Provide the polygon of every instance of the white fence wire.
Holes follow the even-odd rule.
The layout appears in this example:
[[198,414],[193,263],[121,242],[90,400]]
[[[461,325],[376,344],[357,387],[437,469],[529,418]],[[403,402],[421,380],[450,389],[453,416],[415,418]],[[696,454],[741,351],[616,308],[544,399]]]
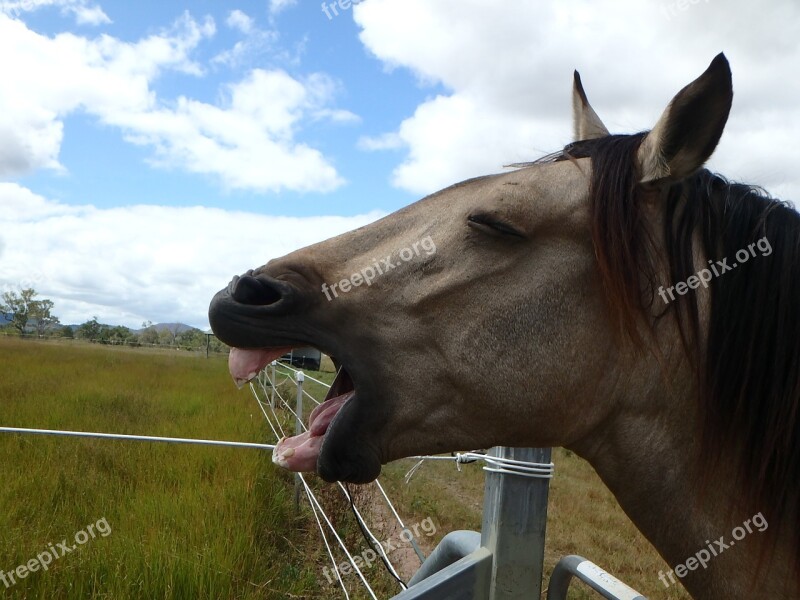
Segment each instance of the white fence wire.
[[[330,385],[282,362],[275,362],[260,373],[256,381],[258,385],[251,383],[250,387],[277,440],[285,435],[275,408],[287,410],[302,431],[307,429],[302,414],[298,414],[277,387],[292,380],[313,382],[326,390],[330,389]],[[417,462],[406,475],[406,484],[425,461],[452,461],[460,471],[461,465],[478,461],[485,462],[484,470],[491,473],[507,474],[537,479],[550,479],[553,475],[554,463],[532,463],[487,455],[481,452],[465,452],[447,456],[416,456]],[[379,555],[390,574],[398,581],[403,590],[407,588],[380,542],[369,527],[360,511],[356,508],[348,491],[343,484],[337,483],[339,488],[349,503],[367,541]],[[304,478],[301,477],[302,484],[318,523],[328,553],[346,598],[350,597],[340,577],[335,558],[316,513],[320,513],[341,546],[343,545],[318,500]],[[421,563],[426,559],[380,481],[376,479],[374,485],[401,529],[408,537]],[[354,572],[358,575],[370,595],[374,598],[374,593],[352,556],[346,549],[342,547]],[[317,405],[322,403],[297,383],[295,395],[309,398]],[[272,418],[267,414],[267,409],[271,410]]]
[[[287,410],[300,425],[303,430],[307,429],[303,416],[298,414],[278,388],[282,384],[301,371],[283,363],[277,363],[274,382],[270,376],[270,367],[265,368],[256,380],[250,384],[250,388],[271,430],[278,440],[286,435],[275,408]],[[346,599],[350,597],[339,572],[334,555],[319,517],[326,523],[331,534],[335,537],[351,566],[372,598],[378,599],[363,573],[339,536],[316,496],[304,477],[300,474],[300,479],[320,530],[326,550]],[[363,515],[355,505],[351,496],[345,486],[341,482],[336,483],[351,508],[369,544],[380,557],[389,572],[398,582],[403,590],[406,586],[383,546],[367,523]],[[375,480],[374,484],[383,500],[403,531],[409,531],[379,480]],[[327,390],[330,385],[303,372],[303,379],[316,383]],[[317,405],[322,403],[304,389],[298,388],[303,397],[308,397]],[[273,392],[278,400],[273,407],[270,401]],[[415,547],[421,562],[425,557]]]

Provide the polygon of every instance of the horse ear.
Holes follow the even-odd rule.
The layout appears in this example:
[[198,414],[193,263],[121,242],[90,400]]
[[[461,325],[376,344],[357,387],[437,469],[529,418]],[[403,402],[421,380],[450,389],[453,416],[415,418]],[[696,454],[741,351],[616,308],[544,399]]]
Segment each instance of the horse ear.
[[731,108],[733,92],[730,67],[725,55],[720,52],[701,76],[681,90],[669,104],[655,126],[643,140],[638,152],[638,159],[642,183],[667,178],[672,181],[679,181],[699,169],[711,155],[719,142]]
[[577,70],[574,73],[573,98],[573,111],[574,141],[580,141],[608,136],[609,132],[589,103],[581,82],[580,76]]

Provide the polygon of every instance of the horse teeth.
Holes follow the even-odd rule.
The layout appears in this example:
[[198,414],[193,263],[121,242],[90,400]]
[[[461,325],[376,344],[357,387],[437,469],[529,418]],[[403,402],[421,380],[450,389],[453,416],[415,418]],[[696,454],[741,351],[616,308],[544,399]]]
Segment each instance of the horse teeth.
[[244,378],[234,378],[235,385],[238,389],[242,389],[246,384],[253,380],[257,378],[258,374],[257,372],[253,372],[249,374]]
[[287,459],[291,458],[295,453],[295,448],[288,448],[279,452],[279,447],[285,438],[285,437],[279,441],[277,446],[273,451],[272,459],[273,463],[282,468],[287,469],[289,468]]

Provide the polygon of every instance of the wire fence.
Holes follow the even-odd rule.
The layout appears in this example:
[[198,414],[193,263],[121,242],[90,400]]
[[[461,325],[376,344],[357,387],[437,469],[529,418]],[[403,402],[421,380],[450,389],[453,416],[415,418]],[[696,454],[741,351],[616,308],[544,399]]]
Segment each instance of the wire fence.
[[[332,386],[286,364],[274,362],[263,370],[250,384],[251,391],[277,441],[286,435],[287,430],[294,422],[296,434],[306,430],[305,413],[297,399],[310,398],[317,406],[321,402],[305,389],[304,383],[309,381],[325,392]],[[547,462],[532,462],[488,454],[482,451],[472,451],[449,455],[411,457],[417,461],[405,476],[406,484],[426,461],[451,461],[460,471],[461,465],[478,462],[485,463],[484,472],[500,475],[511,475],[525,479],[549,480],[553,475],[554,464],[549,461],[549,451]],[[325,548],[345,598],[351,593],[342,581],[333,551],[327,535],[331,535],[339,544],[352,570],[356,574],[371,598],[377,598],[373,589],[351,553],[347,551],[316,495],[304,476],[299,475],[298,479],[307,497],[324,542]],[[409,583],[401,578],[396,567],[362,514],[356,507],[346,487],[340,483],[336,483],[345,500],[350,504],[355,518],[368,544],[381,560],[389,574],[397,581],[399,588],[398,593],[408,589]],[[374,500],[370,511],[375,512],[374,499],[387,505],[390,514],[413,547],[421,565],[425,562],[425,556],[378,478],[368,486],[377,492],[369,497]],[[287,392],[294,389],[294,408]],[[327,534],[323,523],[328,526]]]
[[[300,428],[305,431],[304,414],[299,414],[288,398],[286,386],[298,379],[311,381],[327,391],[330,385],[286,364],[274,363],[261,372],[257,378],[250,382],[250,389],[269,427],[277,441],[286,435],[290,420],[300,424]],[[368,595],[376,600],[378,597],[355,557],[349,550],[337,531],[314,490],[302,474],[297,474],[323,541],[325,549],[344,597],[350,599],[350,593],[340,572],[339,564],[330,543],[331,537],[335,540],[353,571]],[[343,500],[351,507],[353,515],[368,545],[381,561],[392,578],[396,580],[400,591],[405,590],[407,586],[375,532],[375,523],[371,527],[362,511],[357,507],[351,494],[343,483],[337,482]],[[389,512],[409,541],[413,541],[413,533],[409,531],[379,480],[375,480],[371,485],[376,493],[368,495],[385,504]],[[295,402],[298,396],[310,399],[316,406],[322,403],[300,384],[295,387]],[[421,563],[425,557],[414,540],[413,542]],[[280,411],[285,411],[291,416],[288,420]],[[372,505],[368,512],[374,514],[376,509]]]

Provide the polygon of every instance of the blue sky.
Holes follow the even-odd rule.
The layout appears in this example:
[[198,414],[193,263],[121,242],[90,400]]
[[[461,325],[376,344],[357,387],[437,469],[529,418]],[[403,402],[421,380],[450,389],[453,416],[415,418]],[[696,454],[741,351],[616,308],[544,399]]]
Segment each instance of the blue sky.
[[365,224],[459,180],[503,170],[501,165],[534,159],[571,141],[571,83],[573,69],[580,69],[590,101],[613,133],[650,129],[674,94],[701,73],[717,53],[724,50],[733,67],[735,96],[729,124],[709,167],[735,180],[762,185],[777,197],[796,202],[800,194],[798,135],[800,131],[800,39],[800,6],[795,0],[773,0],[768,11],[748,0],[578,0],[564,4],[529,0],[365,0],[328,18],[317,1],[289,0],[126,2],[111,0],[0,0],[0,191],[0,292],[31,286],[53,301],[63,323],[79,323],[96,316],[103,322],[139,327],[143,321],[182,321],[205,329],[208,300],[230,277],[293,250]]
[[240,31],[225,24],[231,13],[230,4],[217,2],[147,2],[104,2],[103,11],[112,22],[96,27],[72,25],[57,6],[45,7],[24,16],[27,26],[50,37],[67,30],[90,35],[105,34],[130,43],[162,31],[186,13],[198,21],[209,16],[216,24],[216,34],[198,45],[193,58],[205,67],[202,76],[168,71],[151,83],[151,89],[166,104],[183,95],[208,103],[217,103],[226,86],[241,79],[252,69],[280,69],[297,78],[316,71],[330,75],[338,85],[331,104],[359,116],[347,123],[309,122],[301,125],[295,139],[309,144],[326,154],[345,182],[328,193],[298,192],[287,189],[271,194],[259,189],[232,189],[214,175],[199,176],[176,169],[154,169],[147,163],[153,150],[125,142],[118,129],[102,124],[79,109],[65,116],[60,159],[68,174],[47,170],[37,171],[18,179],[22,184],[71,204],[92,204],[102,208],[143,202],[179,206],[201,205],[300,216],[329,214],[354,215],[376,209],[392,211],[416,198],[413,194],[385,185],[398,158],[391,153],[367,154],[356,147],[360,136],[379,134],[391,130],[427,96],[437,92],[435,84],[416,86],[414,74],[404,69],[389,70],[361,45],[352,15],[342,11],[338,17],[329,20],[316,2],[299,3],[274,13],[263,0],[235,4],[270,41],[258,40],[234,64],[213,63],[213,58],[249,38]]

